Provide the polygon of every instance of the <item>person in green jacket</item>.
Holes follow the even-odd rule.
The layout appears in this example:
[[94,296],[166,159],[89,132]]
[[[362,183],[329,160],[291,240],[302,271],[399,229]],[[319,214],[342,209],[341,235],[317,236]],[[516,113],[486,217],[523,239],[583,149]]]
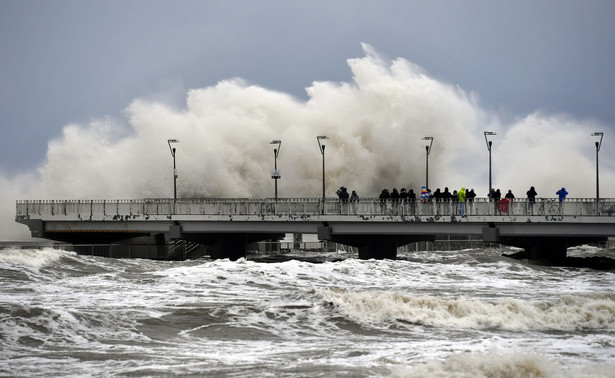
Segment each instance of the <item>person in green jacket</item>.
[[460,215],[463,217],[465,214],[465,204],[466,196],[465,187],[462,187],[460,191],[457,193],[457,197],[459,201],[460,205],[459,212],[460,210]]

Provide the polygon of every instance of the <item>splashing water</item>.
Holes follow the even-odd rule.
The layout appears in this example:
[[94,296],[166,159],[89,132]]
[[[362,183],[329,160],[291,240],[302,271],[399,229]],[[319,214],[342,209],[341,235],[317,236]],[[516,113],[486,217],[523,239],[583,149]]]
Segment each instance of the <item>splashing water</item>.
[[[62,136],[50,142],[46,160],[36,172],[26,172],[15,178],[0,177],[2,195],[0,239],[27,235],[27,229],[14,223],[14,199],[99,199],[172,197],[172,161],[166,139],[177,138],[178,197],[272,197],[273,187],[269,174],[273,166],[271,139],[279,139],[283,142],[278,161],[283,177],[278,183],[280,197],[320,197],[322,173],[321,157],[316,140],[316,135],[327,135],[326,163],[327,193],[332,196],[342,185],[364,197],[376,196],[383,187],[412,188],[416,191],[425,183],[425,152],[422,136],[433,136],[435,140],[430,157],[430,187],[475,188],[479,197],[487,194],[487,152],[482,132],[486,130],[498,132],[493,148],[494,185],[522,197],[529,186],[535,186],[540,197],[553,197],[558,188],[565,186],[573,197],[593,196],[594,151],[590,142],[581,142],[600,126],[591,120],[576,120],[564,114],[550,115],[539,112],[518,119],[511,124],[503,124],[497,115],[482,109],[477,95],[433,78],[423,69],[402,58],[387,63],[370,45],[363,45],[366,56],[347,60],[354,79],[348,83],[315,82],[307,90],[310,99],[304,101],[236,79],[225,80],[212,87],[189,90],[185,108],[179,109],[161,102],[136,99],[125,109],[125,120],[103,119],[84,125],[73,124],[65,126]],[[605,159],[602,166],[603,197],[615,196],[615,163]]]

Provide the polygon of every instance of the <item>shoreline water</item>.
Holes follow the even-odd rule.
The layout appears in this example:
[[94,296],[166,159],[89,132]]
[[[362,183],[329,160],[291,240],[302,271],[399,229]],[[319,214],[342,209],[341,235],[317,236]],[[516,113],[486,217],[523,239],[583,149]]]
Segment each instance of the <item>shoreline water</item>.
[[[236,261],[203,259],[179,261],[100,258],[49,248],[38,250],[0,249],[0,333],[3,337],[0,375],[19,376],[64,375],[172,375],[321,377],[326,376],[393,376],[397,377],[458,376],[578,376],[609,377],[615,366],[615,274],[611,271],[535,265],[501,256],[514,250],[479,249],[401,253],[398,260],[360,260],[333,253],[325,257],[336,261],[257,261],[249,258]],[[605,251],[585,245],[571,249],[572,257],[600,255]]]

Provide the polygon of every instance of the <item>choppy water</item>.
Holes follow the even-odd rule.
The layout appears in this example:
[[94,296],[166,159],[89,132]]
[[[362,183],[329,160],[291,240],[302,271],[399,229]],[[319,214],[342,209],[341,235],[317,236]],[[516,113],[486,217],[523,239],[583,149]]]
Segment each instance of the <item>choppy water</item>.
[[[147,376],[170,375],[310,377],[355,376],[434,377],[525,376],[615,376],[615,272],[586,269],[536,266],[501,257],[502,250],[472,250],[402,254],[398,261],[363,261],[355,259],[317,264],[298,261],[262,263],[247,259],[235,262],[203,260],[171,262],[90,257],[53,249],[31,250],[4,249],[0,251],[0,376],[95,375]],[[583,246],[570,253],[580,256],[614,253]]]

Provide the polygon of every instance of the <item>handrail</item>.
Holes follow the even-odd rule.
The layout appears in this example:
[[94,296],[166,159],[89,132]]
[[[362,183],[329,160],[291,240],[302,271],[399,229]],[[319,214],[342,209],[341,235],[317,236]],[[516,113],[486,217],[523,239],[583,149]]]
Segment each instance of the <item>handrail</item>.
[[148,198],[144,199],[92,200],[16,200],[16,218],[68,217],[74,216],[84,220],[102,217],[169,215],[310,215],[386,215],[409,216],[461,216],[462,204],[464,208],[463,216],[490,215],[539,215],[610,216],[615,215],[615,199],[605,198],[597,202],[595,198],[567,198],[561,204],[557,198],[538,198],[533,203],[524,198],[496,202],[486,198],[479,198],[461,203],[457,201],[402,201],[382,200],[378,198],[363,198],[357,202],[342,202],[336,198],[328,198],[323,202],[322,198],[280,198],[276,201],[272,198],[259,199],[237,198],[199,198],[191,199]]

